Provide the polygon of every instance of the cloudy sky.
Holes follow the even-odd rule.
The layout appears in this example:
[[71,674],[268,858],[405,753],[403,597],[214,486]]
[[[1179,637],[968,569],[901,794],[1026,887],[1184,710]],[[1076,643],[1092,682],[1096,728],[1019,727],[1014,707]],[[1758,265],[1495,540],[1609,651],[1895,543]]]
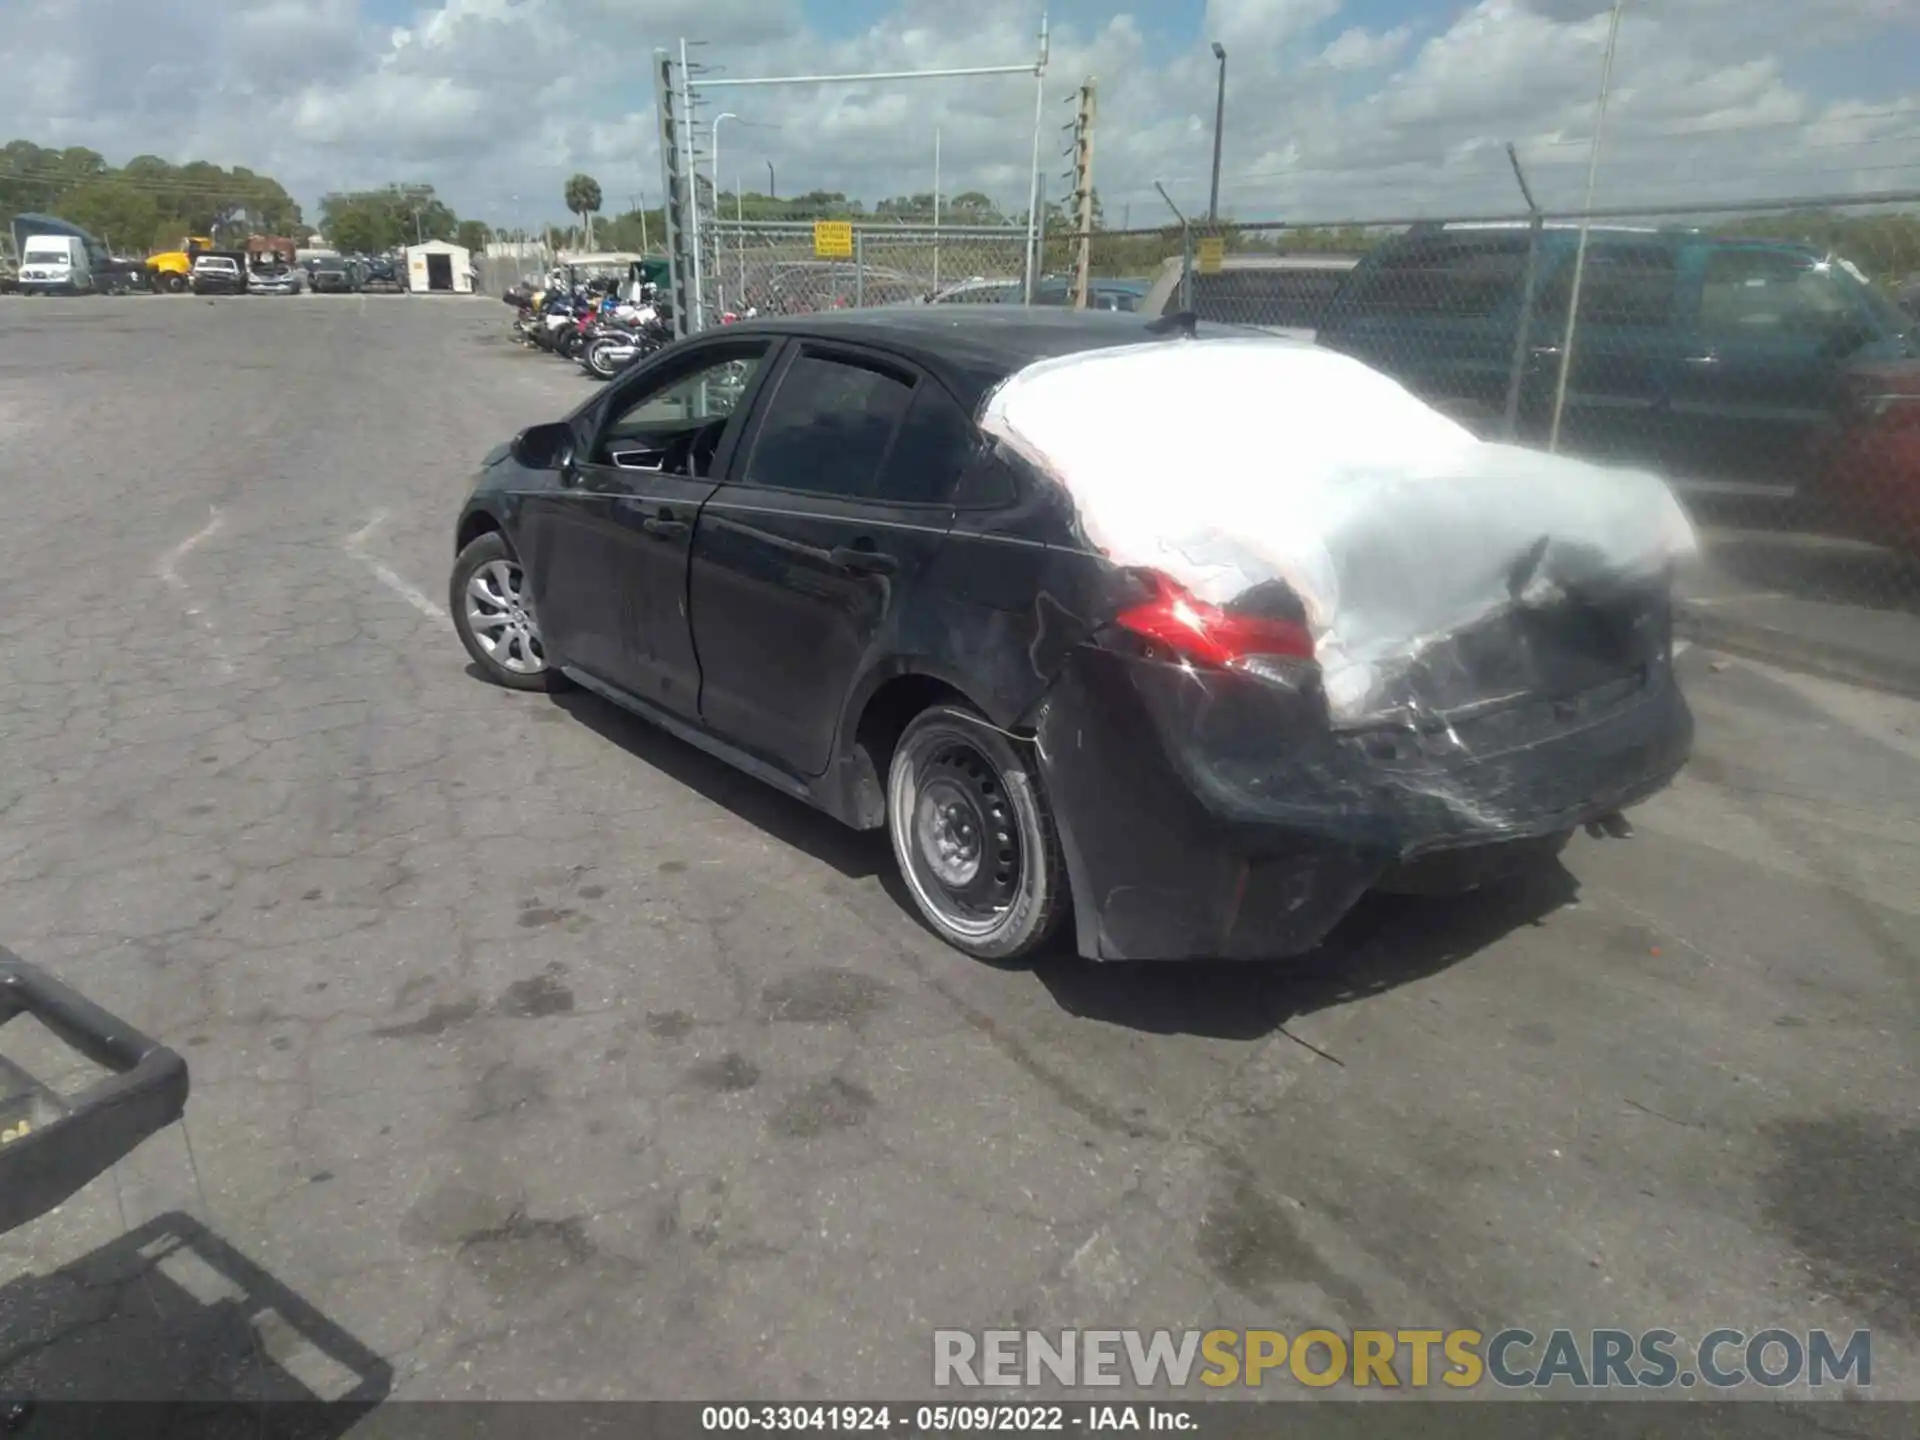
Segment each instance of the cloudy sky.
[[[36,0],[34,26],[10,26],[0,76],[14,125],[31,117],[37,144],[87,144],[117,163],[143,151],[248,166],[276,175],[307,205],[330,189],[404,181],[434,183],[460,213],[507,225],[560,217],[563,179],[578,169],[600,178],[610,210],[659,191],[648,57],[686,37],[715,77],[1024,63],[1036,53],[1038,0],[67,0]],[[1069,95],[1088,74],[1100,81],[1096,176],[1110,223],[1159,224],[1156,178],[1190,211],[1206,207],[1218,40],[1229,52],[1222,210],[1240,218],[1336,219],[1512,209],[1518,201],[1501,147],[1515,141],[1544,205],[1576,204],[1582,191],[1607,23],[1607,0],[1052,0],[1045,143],[1050,192],[1060,194]],[[1599,189],[1602,204],[1660,203],[1920,188],[1920,4],[1912,0],[1626,0]],[[936,129],[946,193],[977,187],[1016,207],[1024,198],[1035,102],[1032,79],[992,77],[888,85],[716,90],[703,97],[705,116],[737,112],[720,130],[721,186],[765,189],[771,161],[780,195],[820,188],[877,198],[932,188]]]

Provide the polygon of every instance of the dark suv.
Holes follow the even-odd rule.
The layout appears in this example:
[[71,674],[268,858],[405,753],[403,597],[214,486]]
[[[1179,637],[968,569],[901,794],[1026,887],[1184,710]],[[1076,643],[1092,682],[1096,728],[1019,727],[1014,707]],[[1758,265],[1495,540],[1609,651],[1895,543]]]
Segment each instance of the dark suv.
[[[1688,489],[1819,500],[1822,455],[1837,427],[1849,424],[1856,371],[1912,367],[1911,321],[1847,260],[1787,242],[1715,237],[1690,229],[1591,228],[1562,423],[1562,448],[1596,458],[1654,466]],[[1526,288],[1530,231],[1524,226],[1448,226],[1413,229],[1366,254],[1334,299],[1318,339],[1398,377],[1412,389],[1488,435],[1501,435]],[[1549,432],[1578,239],[1574,226],[1547,226],[1539,234],[1530,325],[1520,353],[1518,440],[1542,441]]]

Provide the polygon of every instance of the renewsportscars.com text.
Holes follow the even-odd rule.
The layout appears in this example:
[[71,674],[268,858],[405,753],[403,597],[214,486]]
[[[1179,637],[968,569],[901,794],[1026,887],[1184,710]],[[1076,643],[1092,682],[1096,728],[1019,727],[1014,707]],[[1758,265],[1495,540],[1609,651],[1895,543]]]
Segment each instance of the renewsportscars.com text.
[[1487,1386],[1509,1389],[1573,1388],[1581,1390],[1822,1387],[1837,1384],[1871,1387],[1871,1332],[1716,1329],[1693,1341],[1667,1329],[1530,1330],[1516,1327],[1495,1331],[1423,1329],[1283,1332],[1275,1330],[1191,1330],[935,1331],[934,1384],[941,1387],[1188,1387],[1337,1386],[1461,1390]]

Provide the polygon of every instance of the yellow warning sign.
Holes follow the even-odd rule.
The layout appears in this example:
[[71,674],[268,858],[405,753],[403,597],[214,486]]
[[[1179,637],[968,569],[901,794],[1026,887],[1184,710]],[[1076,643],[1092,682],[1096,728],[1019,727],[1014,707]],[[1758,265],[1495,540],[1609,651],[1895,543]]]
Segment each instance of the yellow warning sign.
[[1218,274],[1222,268],[1224,257],[1224,240],[1218,237],[1202,238],[1198,243],[1196,255],[1198,273],[1207,275]]
[[852,224],[844,221],[816,221],[814,227],[814,252],[817,258],[852,258],[854,253]]

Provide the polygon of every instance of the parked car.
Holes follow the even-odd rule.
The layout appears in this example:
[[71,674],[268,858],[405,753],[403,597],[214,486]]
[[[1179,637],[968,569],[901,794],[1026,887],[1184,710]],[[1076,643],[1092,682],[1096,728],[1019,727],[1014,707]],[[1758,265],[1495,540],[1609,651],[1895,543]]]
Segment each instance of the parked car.
[[247,288],[250,294],[283,295],[297,295],[305,293],[307,288],[307,271],[299,264],[270,261],[255,265],[249,269]]
[[[946,287],[929,297],[929,304],[1024,304],[1026,287],[1023,280],[996,280],[977,278]],[[1146,282],[1126,279],[1090,278],[1087,310],[1131,312],[1140,309],[1148,287]],[[1072,304],[1072,280],[1050,275],[1035,283],[1033,304],[1066,308]]]
[[220,294],[246,294],[248,286],[244,255],[204,253],[194,259],[189,277],[191,289],[195,295]]
[[1204,273],[1196,265],[1185,294],[1181,285],[1187,262],[1179,255],[1165,260],[1138,308],[1142,314],[1157,317],[1188,308],[1200,319],[1216,323],[1246,325],[1302,339],[1311,339],[1334,297],[1358,261],[1349,255],[1304,254],[1296,255],[1225,255],[1217,272]]
[[[1817,457],[1832,447],[1826,431],[1866,423],[1848,408],[1854,368],[1913,364],[1912,322],[1847,260],[1811,247],[1776,241],[1717,237],[1699,230],[1592,229],[1562,420],[1561,444],[1575,454],[1658,467],[1701,495],[1731,494],[1785,501],[1813,516],[1841,522]],[[1419,228],[1381,245],[1362,260],[1335,301],[1319,340],[1386,371],[1485,433],[1501,432],[1523,305],[1530,239],[1525,226],[1446,226]],[[1531,324],[1524,338],[1518,405],[1518,438],[1541,442],[1550,428],[1578,240],[1576,227],[1553,225],[1539,236]]]
[[[1574,831],[1662,788],[1687,756],[1692,720],[1670,673],[1669,566],[1691,531],[1660,479],[1480,441],[1385,377],[1334,353],[1257,332],[1023,307],[912,307],[746,322],[669,345],[559,421],[530,427],[489,455],[454,528],[450,602],[460,640],[485,677],[519,691],[580,685],[852,826],[887,830],[914,906],[937,935],[972,955],[999,960],[1033,952],[1069,914],[1089,958],[1276,957],[1311,948],[1369,888],[1464,889],[1547,861]],[[1140,445],[1113,416],[1208,414],[1170,450]]]
[[375,288],[405,290],[406,276],[402,264],[387,256],[367,259],[362,279],[362,287],[368,289]]
[[311,285],[315,293],[358,293],[363,287],[363,269],[358,260],[337,256],[324,256],[310,260]]

